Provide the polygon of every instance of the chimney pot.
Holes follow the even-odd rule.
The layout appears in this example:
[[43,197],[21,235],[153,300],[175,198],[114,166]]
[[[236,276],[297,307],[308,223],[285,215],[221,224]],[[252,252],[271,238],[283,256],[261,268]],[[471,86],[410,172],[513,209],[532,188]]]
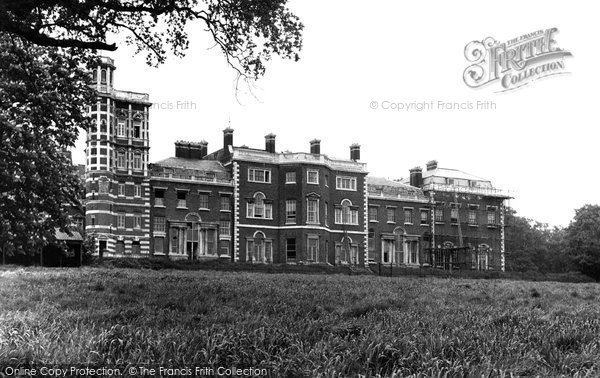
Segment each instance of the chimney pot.
[[422,175],[422,168],[420,167],[415,167],[411,169],[410,170],[410,185],[416,187],[422,187],[423,182]]
[[233,144],[233,133],[234,129],[227,127],[227,128],[223,130],[224,138],[224,149],[227,150],[228,148],[228,146],[232,146]]
[[200,157],[201,159],[205,157],[207,154],[207,150],[208,142],[204,140],[203,140],[199,142],[200,148]]
[[275,153],[276,148],[275,141],[276,135],[272,133],[271,133],[265,136],[265,149],[266,151],[271,153]]
[[426,165],[427,171],[433,170],[437,169],[438,162],[435,160],[430,160]]
[[350,146],[350,159],[354,161],[359,161],[360,159],[360,145],[356,143],[355,143]]
[[321,140],[317,139],[314,139],[310,141],[310,153],[313,154],[320,154],[320,144]]

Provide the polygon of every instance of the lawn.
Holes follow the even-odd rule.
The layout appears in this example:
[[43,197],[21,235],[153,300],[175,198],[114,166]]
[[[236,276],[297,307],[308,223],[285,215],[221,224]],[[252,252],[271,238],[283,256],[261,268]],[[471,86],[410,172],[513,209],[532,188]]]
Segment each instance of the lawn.
[[317,376],[395,375],[453,376],[466,374],[481,376],[600,376],[600,285],[592,283],[567,283],[496,280],[449,279],[429,277],[380,277],[364,275],[274,274],[247,272],[88,268],[72,269],[11,268],[0,270],[0,363],[160,364],[174,366],[266,367],[274,376]]

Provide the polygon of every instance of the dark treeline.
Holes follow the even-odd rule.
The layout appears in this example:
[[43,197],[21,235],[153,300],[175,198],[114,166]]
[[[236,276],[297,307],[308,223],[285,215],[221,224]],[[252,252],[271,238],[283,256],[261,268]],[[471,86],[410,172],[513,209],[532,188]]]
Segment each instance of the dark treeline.
[[506,249],[507,253],[506,262],[507,270],[520,272],[531,271],[543,273],[561,273],[576,270],[588,275],[596,279],[600,279],[600,205],[586,205],[576,211],[575,217],[566,228],[556,227],[549,227],[548,224],[538,222],[531,219],[519,216],[514,209],[508,209],[506,220]]

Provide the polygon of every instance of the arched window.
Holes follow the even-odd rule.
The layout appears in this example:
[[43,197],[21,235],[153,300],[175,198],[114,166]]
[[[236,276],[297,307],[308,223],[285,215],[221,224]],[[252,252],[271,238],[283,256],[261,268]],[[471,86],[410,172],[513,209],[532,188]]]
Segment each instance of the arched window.
[[352,207],[351,200],[345,199],[341,201],[341,205],[336,207],[335,212],[335,224],[341,224],[358,225],[358,210]]
[[246,250],[246,259],[247,261],[263,263],[273,263],[273,244],[272,239],[266,239],[265,234],[261,231],[256,231],[251,239],[247,239]]
[[247,218],[255,218],[272,219],[272,203],[265,203],[266,196],[261,192],[257,192],[253,197],[247,204]]
[[107,84],[107,73],[106,69],[102,69],[101,72],[101,84]]

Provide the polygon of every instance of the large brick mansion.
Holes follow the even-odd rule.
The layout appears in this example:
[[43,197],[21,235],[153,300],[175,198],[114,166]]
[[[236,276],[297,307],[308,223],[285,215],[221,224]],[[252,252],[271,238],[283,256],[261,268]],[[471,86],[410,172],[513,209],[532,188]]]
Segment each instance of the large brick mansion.
[[175,156],[153,163],[149,163],[149,112],[151,105],[148,94],[113,89],[114,61],[103,56],[101,65],[94,71],[94,84],[98,93],[98,100],[91,110],[97,125],[88,131],[86,142],[86,232],[96,234],[97,253],[103,256],[160,256],[183,259],[221,258],[264,263],[315,263],[367,265],[373,263],[409,266],[454,267],[472,269],[504,269],[504,202],[509,196],[492,186],[490,181],[458,170],[442,168],[434,161],[428,162],[425,171],[418,167],[410,170],[410,180],[393,181],[368,175],[365,163],[361,162],[359,144],[351,145],[348,159],[335,159],[321,153],[319,140],[312,140],[307,152],[277,152],[275,134],[266,135],[264,149],[234,145],[234,129],[223,129],[223,142],[219,149],[208,153],[208,142],[175,142]]

